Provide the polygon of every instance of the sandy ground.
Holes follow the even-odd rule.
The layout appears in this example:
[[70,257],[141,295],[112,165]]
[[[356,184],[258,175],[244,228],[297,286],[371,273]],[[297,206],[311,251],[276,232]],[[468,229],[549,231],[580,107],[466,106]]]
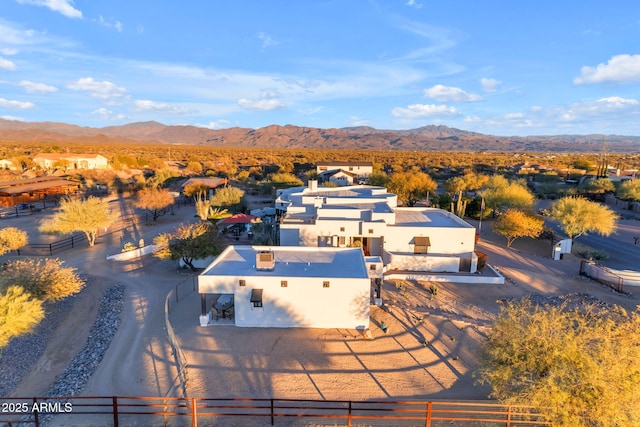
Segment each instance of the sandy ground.
[[[477,363],[477,348],[499,308],[498,300],[535,293],[557,295],[578,292],[588,293],[608,302],[634,308],[638,303],[638,298],[620,295],[599,284],[578,276],[579,260],[570,255],[559,262],[550,259],[551,247],[549,241],[517,240],[513,249],[505,249],[504,240],[491,232],[485,221],[478,249],[489,254],[489,263],[498,267],[509,279],[505,285],[438,284],[438,295],[432,296],[427,283],[386,282],[383,288],[384,308],[372,307],[372,340],[352,330],[239,328],[224,323],[206,327],[199,327],[200,301],[196,292],[184,297],[172,310],[171,319],[188,361],[188,394],[192,397],[263,397],[323,399],[485,399],[489,389],[476,385],[472,375]],[[163,396],[175,382],[176,371],[164,328],[164,300],[169,290],[185,279],[173,263],[146,257],[131,263],[113,263],[105,260],[106,255],[119,252],[121,235],[102,236],[96,248],[71,250],[60,255],[66,262],[93,276],[92,284],[78,299],[68,317],[50,340],[46,351],[29,377],[25,378],[12,395],[19,396],[41,395],[86,341],[102,293],[111,283],[127,285],[122,324],[101,364],[84,391],[84,395],[122,395]],[[150,242],[159,232],[171,230],[179,222],[193,220],[193,208],[185,207],[158,220],[157,224],[126,231]],[[390,326],[386,335],[378,328],[382,320]]]

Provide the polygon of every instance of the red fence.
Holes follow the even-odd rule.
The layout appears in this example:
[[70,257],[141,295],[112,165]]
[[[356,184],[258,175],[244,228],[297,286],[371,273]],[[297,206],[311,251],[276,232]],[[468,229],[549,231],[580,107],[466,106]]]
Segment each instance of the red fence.
[[123,425],[189,425],[195,427],[200,422],[207,426],[228,419],[235,425],[293,425],[342,425],[349,426],[368,425],[384,425],[437,427],[446,425],[467,426],[496,426],[515,427],[551,425],[546,419],[532,408],[501,405],[489,402],[378,401],[341,401],[273,399],[240,399],[122,397],[3,398],[0,425],[41,425],[51,416],[64,417],[64,424],[112,425],[116,427]]

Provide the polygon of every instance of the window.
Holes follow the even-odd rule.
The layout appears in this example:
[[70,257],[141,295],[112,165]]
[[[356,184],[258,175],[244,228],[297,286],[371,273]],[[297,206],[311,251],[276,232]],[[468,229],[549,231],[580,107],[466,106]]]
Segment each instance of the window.
[[251,303],[253,307],[259,308],[263,307],[262,297],[263,289],[252,289],[250,300]]
[[368,233],[371,234],[375,233],[374,232],[374,229],[368,229]]
[[286,281],[281,281],[281,287],[286,287],[288,286],[288,282]]
[[345,236],[339,236],[338,239],[338,245],[341,246],[345,246],[346,244],[346,240]]
[[240,279],[239,282],[239,286],[246,286],[246,280],[242,279]]
[[418,236],[414,237],[414,253],[417,254],[426,254],[428,253],[428,249],[430,245],[430,238],[425,236]]
[[348,171],[353,171],[353,167],[351,166],[350,165],[348,169],[350,170]]
[[323,288],[329,288],[330,286],[330,282],[328,281],[323,281]]
[[377,270],[377,266],[374,264],[370,264],[369,268],[372,272],[373,271]]
[[343,232],[345,231],[345,227],[340,227],[340,231]]

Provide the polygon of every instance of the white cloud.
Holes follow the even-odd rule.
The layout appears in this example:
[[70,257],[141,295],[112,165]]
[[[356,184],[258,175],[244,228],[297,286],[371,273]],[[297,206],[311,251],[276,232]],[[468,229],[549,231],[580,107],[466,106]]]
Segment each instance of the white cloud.
[[94,18],[93,22],[96,22],[102,26],[109,29],[114,29],[119,32],[123,32],[123,24],[119,21],[112,18],[108,20],[105,20],[103,16],[101,14],[96,21]]
[[204,125],[200,124],[196,124],[195,126],[207,128],[212,129],[217,129],[228,128],[233,126],[232,122],[228,120],[220,119],[222,120],[216,120],[212,121],[207,124]]
[[406,3],[407,6],[418,8],[422,8],[423,4],[418,2],[415,0],[408,0]]
[[0,69],[9,70],[14,70],[17,68],[15,64],[11,61],[0,57]]
[[350,116],[347,121],[349,125],[354,127],[361,126],[371,126],[371,121],[357,116]]
[[18,50],[16,49],[6,48],[2,48],[1,50],[0,48],[0,53],[4,55],[10,56],[14,55],[18,53]]
[[136,100],[134,103],[136,107],[136,111],[140,112],[149,111],[168,114],[185,114],[190,111],[184,108],[175,106],[165,103],[148,100]]
[[424,91],[426,97],[435,99],[441,102],[475,102],[482,101],[482,97],[476,94],[471,94],[459,88],[446,86],[438,84]]
[[73,0],[16,0],[21,4],[29,4],[39,6],[43,6],[70,18],[82,18],[82,12],[73,6]]
[[262,42],[262,48],[264,49],[268,47],[277,45],[279,43],[273,39],[269,34],[263,32],[259,32],[261,33],[258,33],[258,38],[263,41]]
[[4,116],[0,116],[0,119],[8,120],[13,121],[19,121],[21,122],[26,121],[23,118],[14,116],[6,115],[2,115]]
[[8,100],[3,98],[0,98],[0,107],[2,108],[15,109],[29,109],[35,107],[35,104],[28,102]]
[[112,82],[106,81],[99,82],[90,77],[82,78],[67,86],[70,90],[85,91],[90,92],[91,96],[95,98],[104,99],[119,97],[123,95],[127,92],[125,88],[119,87]]
[[627,83],[640,81],[640,55],[630,55],[624,54],[614,56],[605,64],[601,63],[594,67],[586,66],[582,67],[580,76],[574,79],[574,84],[580,85],[584,84],[610,82],[615,83]]
[[238,100],[238,105],[242,108],[250,110],[272,111],[286,108],[286,105],[280,100],[281,96],[277,90],[267,89],[261,91],[259,99],[252,99],[242,98]]
[[445,116],[455,116],[459,114],[457,110],[453,107],[444,105],[437,105],[413,104],[405,108],[397,107],[392,110],[391,114],[396,117],[407,119],[415,119],[424,117]]
[[478,123],[482,121],[482,120],[480,117],[476,116],[466,116],[464,120],[465,123]]
[[589,119],[590,120],[603,116],[620,115],[622,112],[628,114],[633,113],[640,114],[640,101],[636,99],[617,97],[600,98],[593,102],[586,102],[574,103],[569,108],[556,110],[556,116],[563,121],[577,121]]
[[49,93],[53,93],[59,91],[56,87],[40,83],[37,83],[25,80],[19,81],[19,86],[23,87],[27,93],[38,93],[42,94]]
[[238,100],[238,105],[244,109],[253,110],[270,111],[282,109],[286,108],[286,105],[277,99],[259,99],[255,100],[243,98]]
[[480,82],[482,87],[482,90],[486,92],[496,92],[498,87],[501,83],[501,82],[495,79],[491,78],[481,78]]
[[122,121],[128,119],[127,115],[121,114],[117,114],[105,108],[100,108],[98,109],[93,111],[92,114],[95,115],[101,116],[103,119],[111,121]]

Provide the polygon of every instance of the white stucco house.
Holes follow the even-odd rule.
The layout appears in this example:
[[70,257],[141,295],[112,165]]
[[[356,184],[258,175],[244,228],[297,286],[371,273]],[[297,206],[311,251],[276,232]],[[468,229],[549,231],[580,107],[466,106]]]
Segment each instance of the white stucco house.
[[41,153],[34,156],[33,161],[40,167],[44,169],[52,169],[58,164],[64,163],[68,169],[104,169],[109,167],[107,158],[98,154],[83,154],[61,153]]
[[233,303],[233,316],[236,327],[300,327],[368,329],[370,306],[372,298],[372,286],[381,269],[381,261],[378,256],[366,259],[360,248],[310,247],[229,246],[197,277],[198,291],[201,297],[201,326],[216,321],[211,318],[211,302],[216,294],[226,295]]
[[343,247],[361,247],[366,255],[381,257],[387,270],[422,272],[475,273],[477,269],[477,256],[474,251],[476,231],[474,227],[451,213],[440,209],[419,207],[398,208],[396,195],[388,193],[384,187],[356,186],[338,188],[318,187],[316,181],[310,181],[309,186],[279,191],[276,206],[282,213],[280,228],[280,245],[286,246]]
[[348,186],[361,183],[373,173],[373,164],[370,162],[354,162],[334,161],[332,162],[320,162],[316,164],[316,171],[318,175],[318,179],[322,182],[329,182],[341,186]]

